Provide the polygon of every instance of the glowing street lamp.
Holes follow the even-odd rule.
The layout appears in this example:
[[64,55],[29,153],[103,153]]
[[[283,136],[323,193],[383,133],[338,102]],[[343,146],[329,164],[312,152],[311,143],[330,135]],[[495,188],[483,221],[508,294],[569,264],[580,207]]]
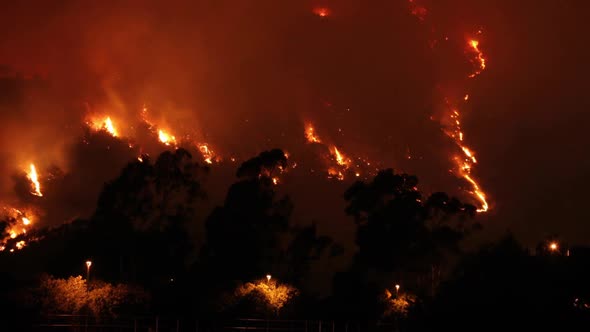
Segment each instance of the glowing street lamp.
[[271,278],[271,275],[269,274],[266,275],[267,282],[270,282]]
[[89,280],[90,270],[91,264],[92,266],[92,261],[88,260],[85,262],[87,269],[87,281]]
[[396,291],[396,295],[398,295],[400,287],[399,283],[398,285],[397,283],[395,286]]
[[549,243],[549,248],[550,250],[555,252],[556,251],[557,251],[559,247],[557,242],[554,241]]

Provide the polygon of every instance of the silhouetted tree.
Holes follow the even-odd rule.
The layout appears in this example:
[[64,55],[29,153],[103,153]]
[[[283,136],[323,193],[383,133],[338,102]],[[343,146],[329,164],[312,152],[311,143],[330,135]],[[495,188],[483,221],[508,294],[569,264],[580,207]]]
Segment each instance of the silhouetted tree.
[[336,275],[334,286],[337,300],[342,306],[339,310],[346,313],[363,312],[369,316],[384,311],[375,301],[384,290],[396,283],[401,283],[405,289],[413,289],[424,294],[435,287],[440,273],[440,267],[448,253],[459,252],[459,243],[466,231],[472,228],[464,225],[466,218],[474,215],[475,208],[443,193],[436,193],[425,199],[417,189],[418,181],[417,177],[405,174],[395,174],[391,168],[379,172],[371,182],[367,183],[360,181],[355,183],[346,191],[344,196],[347,202],[346,213],[354,217],[357,228],[355,242],[359,248],[350,271]]
[[582,301],[587,299],[588,291],[587,280],[589,272],[586,263],[582,266],[576,266],[570,258],[563,256],[533,256],[512,237],[508,235],[495,244],[485,246],[475,254],[469,255],[458,265],[448,281],[442,284],[428,315],[419,319],[423,322],[428,322],[427,330],[433,329],[461,331],[511,329],[530,329],[547,330],[554,328],[561,330],[571,330],[574,326],[587,326],[590,316],[588,310],[577,311],[576,300]]
[[280,174],[286,167],[287,158],[281,150],[266,151],[243,163],[236,174],[241,179],[230,187],[223,206],[216,208],[206,221],[207,242],[202,252],[200,270],[209,277],[204,283],[213,296],[223,291],[232,291],[237,284],[254,280],[270,274],[282,281],[300,282],[308,271],[311,260],[318,258],[331,242],[329,238],[317,235],[315,225],[297,228],[290,225],[290,218],[293,206],[288,196],[277,198],[272,178]]
[[288,196],[276,200],[274,186],[269,174],[287,161],[282,151],[278,150],[260,153],[262,154],[243,163],[238,170],[237,175],[242,179],[230,187],[223,206],[216,208],[206,221],[207,242],[203,252],[209,272],[216,274],[217,280],[236,281],[234,280],[248,281],[273,272],[281,256],[281,237],[285,236],[289,227],[289,219],[292,209],[292,204]]
[[162,285],[178,279],[186,269],[188,255],[193,248],[185,226],[194,221],[198,202],[206,196],[199,182],[208,169],[199,165],[186,150],[178,149],[173,152],[168,151],[161,154],[153,164],[145,155],[142,161],[132,162],[124,168],[120,176],[106,185],[100,196],[97,209],[91,221],[91,230],[94,234],[92,238],[100,239],[92,244],[91,257],[108,261],[100,263],[111,266],[112,278],[118,276],[124,280],[134,281],[146,285]]

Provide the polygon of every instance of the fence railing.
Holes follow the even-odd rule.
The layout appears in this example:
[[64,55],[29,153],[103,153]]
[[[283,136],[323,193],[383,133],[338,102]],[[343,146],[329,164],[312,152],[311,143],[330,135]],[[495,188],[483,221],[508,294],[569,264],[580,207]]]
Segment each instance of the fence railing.
[[[365,332],[366,328],[357,322],[347,321],[321,320],[290,320],[268,319],[236,319],[215,321],[157,316],[122,316],[115,318],[96,318],[92,316],[80,315],[50,315],[45,317],[39,322],[34,325],[34,330],[41,332],[147,332]],[[382,332],[392,332],[397,330],[394,325],[382,324],[377,329]]]

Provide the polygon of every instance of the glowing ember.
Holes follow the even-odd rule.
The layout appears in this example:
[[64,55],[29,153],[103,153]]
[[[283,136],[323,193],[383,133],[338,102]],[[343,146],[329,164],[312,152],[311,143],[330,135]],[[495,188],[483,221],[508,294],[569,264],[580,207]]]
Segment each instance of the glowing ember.
[[473,40],[469,40],[468,44],[476,55],[476,60],[478,65],[478,69],[473,73],[469,75],[470,79],[480,74],[486,67],[486,60],[483,55],[479,48],[479,41],[472,39]]
[[325,7],[317,7],[313,9],[313,13],[318,16],[321,17],[326,17],[330,15],[331,13],[330,9]]
[[27,174],[28,179],[31,181],[31,185],[32,189],[31,193],[34,195],[42,197],[43,195],[41,191],[40,184],[38,179],[38,175],[34,164],[30,164],[30,169],[28,173]]
[[28,226],[26,225],[30,225],[31,221],[26,217],[22,217],[22,219],[23,225]]
[[278,177],[274,177],[273,176],[272,181],[274,185],[278,185],[279,181]]

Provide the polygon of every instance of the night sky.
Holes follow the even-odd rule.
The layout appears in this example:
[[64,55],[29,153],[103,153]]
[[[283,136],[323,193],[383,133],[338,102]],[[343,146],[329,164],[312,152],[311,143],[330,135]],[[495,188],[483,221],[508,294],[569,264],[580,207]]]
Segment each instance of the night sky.
[[[0,197],[5,205],[36,206],[46,218],[40,218],[40,224],[53,225],[90,214],[102,184],[117,175],[121,167],[137,156],[137,149],[119,149],[97,140],[93,148],[81,148],[88,113],[111,115],[122,135],[151,151],[153,156],[167,147],[137,136],[136,122],[144,105],[156,123],[179,135],[189,134],[212,146],[226,162],[212,165],[206,189],[210,194],[210,208],[220,203],[241,161],[275,147],[286,149],[297,166],[284,176],[277,190],[293,197],[297,223],[319,222],[320,230],[344,242],[352,240],[354,225],[344,214],[343,192],[354,180],[349,176],[343,181],[325,178],[326,167],[318,159],[318,148],[305,142],[305,123],[312,122],[322,140],[336,145],[349,156],[367,158],[375,167],[390,168],[418,175],[423,192],[445,191],[478,206],[466,182],[449,173],[456,148],[436,120],[445,111],[444,96],[469,94],[469,101],[461,105],[463,131],[479,162],[473,172],[487,196],[491,209],[477,217],[484,227],[477,237],[489,241],[509,229],[529,245],[554,232],[571,243],[589,244],[590,233],[587,189],[590,185],[590,157],[586,152],[590,127],[588,80],[590,74],[588,38],[589,5],[584,1],[415,1],[413,6],[406,0],[384,1],[179,1],[172,4],[159,1],[98,2],[84,3],[72,1],[0,3],[0,172]],[[45,195],[42,199],[22,193],[23,169],[32,161],[38,166]],[[486,70],[473,79],[465,79],[474,70],[466,40],[476,35],[487,62]],[[414,4],[427,9],[423,19],[411,13]],[[317,15],[317,8],[327,8],[327,17]],[[227,162],[233,156],[238,163]]]

